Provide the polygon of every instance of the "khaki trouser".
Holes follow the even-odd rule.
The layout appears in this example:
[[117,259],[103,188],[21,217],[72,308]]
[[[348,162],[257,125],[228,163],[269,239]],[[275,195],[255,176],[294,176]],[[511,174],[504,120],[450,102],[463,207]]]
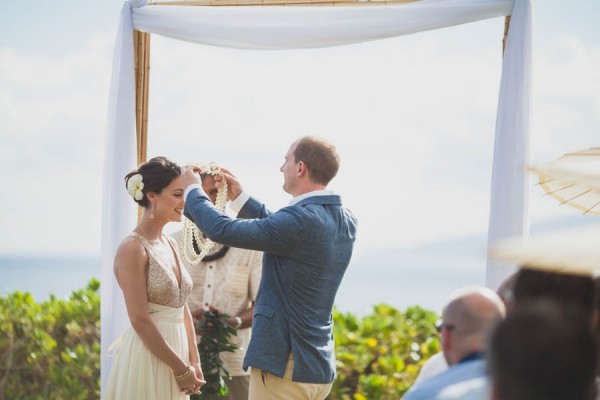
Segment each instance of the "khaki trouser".
[[228,389],[228,395],[223,400],[248,400],[249,391],[249,387],[250,375],[244,375],[242,376],[235,376],[230,380],[224,378],[226,384]]
[[296,382],[292,381],[292,376],[294,365],[294,360],[290,354],[283,378],[278,377],[262,370],[257,368],[251,368],[249,396],[249,400],[324,400],[331,390],[333,383],[325,384],[319,384]]

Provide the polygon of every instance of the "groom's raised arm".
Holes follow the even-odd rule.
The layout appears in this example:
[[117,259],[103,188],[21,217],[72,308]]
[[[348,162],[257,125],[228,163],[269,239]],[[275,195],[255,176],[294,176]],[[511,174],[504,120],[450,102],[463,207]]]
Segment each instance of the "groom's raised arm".
[[294,250],[302,239],[302,218],[293,210],[281,210],[274,214],[270,213],[263,204],[252,198],[248,197],[240,212],[246,219],[233,219],[214,206],[202,188],[199,176],[190,168],[185,168],[182,172],[182,184],[186,187],[184,215],[197,225],[201,231],[214,241],[230,246],[268,252],[281,255],[285,255]]
[[[232,209],[237,212],[237,217],[242,219],[263,218],[270,216],[272,212],[268,210],[264,204],[253,198],[249,196],[244,192],[237,199],[242,198],[243,202],[242,204],[241,201],[236,204],[231,204]],[[241,203],[241,206],[238,204]]]
[[[247,192],[243,191],[241,184],[233,174],[228,170],[223,168],[223,175],[215,175],[215,184],[220,189],[223,185],[224,178],[228,185],[228,191],[227,196],[230,201],[230,208],[237,213],[237,217],[245,219],[260,218],[265,218],[273,213],[268,210],[264,204],[249,196]],[[191,167],[184,167],[182,171],[182,177],[183,185],[187,186],[184,193],[184,199],[188,201],[188,196],[192,189],[198,189],[202,197],[210,198],[204,191],[198,173],[200,169]]]
[[[234,219],[217,209],[200,188],[193,188],[187,193],[184,211],[186,217],[193,221],[205,235],[212,240],[229,246],[267,252],[280,255],[287,255],[294,251],[304,240],[303,218],[298,213],[303,211],[296,207],[288,207],[262,218],[244,219]],[[267,213],[266,209],[257,201],[250,198],[244,207],[249,213],[255,211]]]

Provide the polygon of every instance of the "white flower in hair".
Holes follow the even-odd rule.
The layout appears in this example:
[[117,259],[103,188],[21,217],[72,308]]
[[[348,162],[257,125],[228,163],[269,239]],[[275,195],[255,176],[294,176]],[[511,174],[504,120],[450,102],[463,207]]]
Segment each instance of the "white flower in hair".
[[142,191],[144,187],[143,178],[141,174],[134,174],[127,182],[127,189],[129,193],[134,199],[138,201],[142,200],[144,195]]

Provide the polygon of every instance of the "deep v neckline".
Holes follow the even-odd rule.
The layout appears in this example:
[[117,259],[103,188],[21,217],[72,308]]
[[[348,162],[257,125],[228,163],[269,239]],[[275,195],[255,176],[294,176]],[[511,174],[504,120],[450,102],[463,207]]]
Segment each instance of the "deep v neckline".
[[178,278],[176,273],[174,272],[172,268],[170,269],[173,274],[175,277],[175,279],[178,284],[178,288],[181,289],[183,282],[183,276],[181,266],[178,255],[176,252],[174,247],[170,240],[164,235],[163,236],[167,241],[171,249],[175,259],[178,271],[179,271],[179,279],[176,278]]
[[161,265],[162,269],[172,276],[177,284],[178,289],[181,290],[183,282],[183,276],[179,259],[172,244],[168,238],[163,233],[162,237],[166,240],[170,247],[175,259],[177,267],[179,271],[179,280],[176,274],[172,267],[167,267],[161,258],[157,256],[157,255],[152,245],[147,238],[140,234],[134,231],[133,233],[143,239],[147,244],[146,248],[151,252],[153,257],[157,263]]

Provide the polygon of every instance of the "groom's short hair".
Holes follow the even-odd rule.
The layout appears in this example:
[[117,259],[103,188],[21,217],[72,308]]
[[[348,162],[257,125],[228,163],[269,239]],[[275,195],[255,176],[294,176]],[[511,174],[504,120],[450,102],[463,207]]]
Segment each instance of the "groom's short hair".
[[303,161],[308,168],[308,174],[311,181],[318,184],[327,185],[336,175],[339,169],[340,160],[336,149],[334,145],[324,139],[312,136],[305,136],[298,139],[294,154],[294,162]]

